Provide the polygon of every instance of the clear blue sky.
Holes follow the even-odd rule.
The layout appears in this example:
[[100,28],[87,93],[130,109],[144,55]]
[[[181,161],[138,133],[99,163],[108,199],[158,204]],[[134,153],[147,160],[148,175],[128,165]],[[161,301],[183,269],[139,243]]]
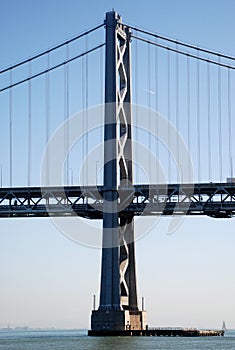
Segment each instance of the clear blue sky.
[[[137,268],[139,297],[145,296],[149,323],[153,326],[173,326],[220,327],[224,318],[230,328],[235,328],[235,289],[234,268],[235,224],[234,220],[218,220],[207,218],[187,218],[173,235],[166,235],[168,219],[164,218],[149,234],[137,242]],[[0,327],[9,324],[48,327],[52,326],[59,327],[89,328],[92,294],[99,295],[100,250],[84,247],[69,240],[59,232],[49,219],[0,219]],[[1,48],[0,67],[2,68],[65,40],[103,21],[105,12],[115,8],[123,17],[123,21],[181,40],[234,55],[234,40],[235,24],[234,20],[235,4],[233,0],[215,1],[169,1],[146,1],[142,2],[130,1],[58,1],[53,0],[47,1],[12,1],[1,2],[0,23],[0,36]]]

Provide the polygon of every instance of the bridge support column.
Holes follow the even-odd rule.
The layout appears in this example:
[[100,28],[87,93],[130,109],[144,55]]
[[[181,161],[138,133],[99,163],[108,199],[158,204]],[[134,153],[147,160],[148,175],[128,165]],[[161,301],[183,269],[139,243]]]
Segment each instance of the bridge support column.
[[129,329],[141,330],[146,328],[146,313],[138,309],[136,286],[135,255],[134,230],[134,218],[122,215],[117,211],[128,201],[119,194],[118,189],[126,187],[130,188],[130,197],[133,186],[132,169],[131,104],[131,80],[130,47],[130,30],[122,24],[121,18],[113,11],[106,14],[106,45],[105,90],[104,163],[104,172],[103,239],[100,296],[100,304],[98,310],[93,310],[91,318],[91,330],[88,334],[92,335],[93,330],[97,336],[97,330],[102,336],[102,332],[122,331]]

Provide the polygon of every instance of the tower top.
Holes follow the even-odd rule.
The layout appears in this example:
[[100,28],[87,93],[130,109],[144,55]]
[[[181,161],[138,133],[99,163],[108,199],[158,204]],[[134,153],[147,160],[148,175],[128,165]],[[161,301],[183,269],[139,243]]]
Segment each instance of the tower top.
[[106,21],[111,18],[119,21],[122,22],[122,18],[121,15],[120,15],[116,12],[114,8],[110,11],[108,12],[106,12]]

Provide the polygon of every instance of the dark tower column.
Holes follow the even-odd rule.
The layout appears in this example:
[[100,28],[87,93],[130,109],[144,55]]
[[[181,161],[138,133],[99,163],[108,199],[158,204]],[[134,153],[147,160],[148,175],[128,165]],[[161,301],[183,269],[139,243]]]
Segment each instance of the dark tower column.
[[120,310],[119,274],[119,245],[118,238],[119,234],[118,211],[117,202],[118,198],[117,185],[117,120],[117,74],[116,70],[117,52],[117,39],[116,30],[118,18],[114,12],[110,12],[106,14],[106,41],[105,74],[105,114],[104,137],[104,191],[103,196],[104,200],[103,211],[103,237],[102,260],[100,299],[100,310]]
[[[131,130],[132,121],[131,98],[131,65],[130,42],[130,29],[122,24],[121,18],[114,11],[106,13],[106,51],[105,74],[105,103],[104,150],[104,170],[103,239],[100,296],[100,304],[98,310],[92,311],[91,324],[92,332],[113,331],[129,329],[145,329],[145,314],[138,310],[136,286],[135,257],[134,230],[134,218],[129,216],[121,215],[118,211],[120,207],[128,205],[128,199],[132,197],[133,193],[132,139]],[[126,196],[127,188],[130,189],[128,198]],[[125,197],[121,194],[125,192]]]

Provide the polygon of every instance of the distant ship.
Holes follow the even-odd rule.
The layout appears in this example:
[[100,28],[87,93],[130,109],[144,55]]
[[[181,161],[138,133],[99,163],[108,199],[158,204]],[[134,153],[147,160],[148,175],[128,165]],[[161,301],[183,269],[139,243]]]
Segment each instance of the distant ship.
[[223,321],[222,328],[222,330],[226,331],[227,329],[225,322],[226,321]]

